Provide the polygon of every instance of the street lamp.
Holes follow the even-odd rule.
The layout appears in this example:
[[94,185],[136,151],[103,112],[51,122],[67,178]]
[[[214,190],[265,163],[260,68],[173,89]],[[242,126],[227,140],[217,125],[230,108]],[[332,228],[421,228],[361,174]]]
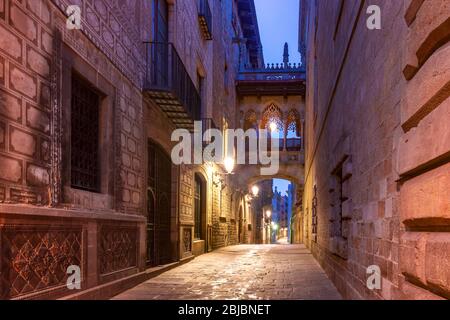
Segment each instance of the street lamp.
[[270,219],[272,213],[271,210],[267,210],[266,213],[267,220],[268,219]]
[[251,190],[252,190],[252,193],[254,197],[257,197],[259,193],[259,187],[256,185],[254,185]]
[[277,131],[278,126],[277,125],[275,122],[271,122],[269,126],[271,131],[273,132]]
[[224,160],[224,165],[226,170],[228,174],[232,174],[232,173],[234,169],[235,162],[233,158],[229,157],[226,157]]

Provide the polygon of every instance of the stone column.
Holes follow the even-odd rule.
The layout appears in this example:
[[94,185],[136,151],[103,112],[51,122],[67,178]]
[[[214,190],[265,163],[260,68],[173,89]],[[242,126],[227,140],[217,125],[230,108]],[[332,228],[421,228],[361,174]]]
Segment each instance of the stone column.
[[305,135],[304,137],[305,132],[304,128],[305,124],[305,120],[303,118],[301,121],[301,150],[304,151],[305,147]]

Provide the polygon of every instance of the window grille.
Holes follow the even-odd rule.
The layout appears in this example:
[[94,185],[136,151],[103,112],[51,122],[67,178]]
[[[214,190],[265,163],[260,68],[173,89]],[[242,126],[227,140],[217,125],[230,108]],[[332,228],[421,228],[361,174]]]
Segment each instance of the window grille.
[[71,122],[71,187],[95,192],[99,192],[99,132],[99,103],[100,97],[85,81],[73,75],[72,80]]

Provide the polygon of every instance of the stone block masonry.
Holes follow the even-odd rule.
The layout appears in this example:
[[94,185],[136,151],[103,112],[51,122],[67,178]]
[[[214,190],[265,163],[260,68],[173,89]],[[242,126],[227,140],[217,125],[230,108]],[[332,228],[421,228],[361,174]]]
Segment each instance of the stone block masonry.
[[[128,6],[107,1],[78,1],[83,13],[83,31],[69,31],[65,26],[67,1],[33,0],[1,0],[0,5],[0,243],[11,251],[10,256],[1,255],[0,298],[57,297],[69,293],[65,287],[66,267],[70,264],[80,265],[83,276],[82,289],[93,288],[102,283],[142,271],[145,265],[145,247],[139,245],[145,223],[143,212],[144,149],[141,134],[143,126],[142,95],[138,78],[144,68],[140,49],[141,10],[135,10],[144,3],[138,0]],[[99,194],[71,188],[67,160],[69,140],[68,123],[71,98],[69,89],[73,72],[79,73],[102,94],[100,123],[103,127],[100,143],[104,156],[101,162],[103,176]],[[57,269],[39,262],[37,253],[57,247],[67,253]],[[123,257],[100,253],[112,247],[121,248]],[[33,275],[25,272],[26,268],[43,271]],[[120,160],[127,157],[133,159],[130,166]],[[91,20],[95,17],[110,18],[102,22]],[[30,258],[17,264],[23,254]],[[31,245],[24,246],[23,238]],[[46,238],[51,238],[53,242],[48,244]],[[50,255],[47,263],[53,263]],[[113,114],[112,105],[117,109]]]
[[[307,235],[310,231],[308,209],[312,207],[315,186],[318,191],[318,232],[317,241],[306,235],[304,239],[345,298],[402,299],[449,298],[448,276],[450,232],[449,173],[450,147],[448,143],[450,130],[444,119],[449,119],[448,106],[448,28],[444,27],[450,17],[450,7],[446,1],[403,1],[378,1],[382,15],[382,30],[370,30],[366,28],[366,2],[345,2],[341,9],[337,2],[330,6],[318,1],[303,1],[310,16],[308,55],[308,73],[306,112],[306,174],[303,204],[306,209],[304,227]],[[350,135],[351,177],[349,185],[344,187],[345,197],[351,199],[351,204],[343,202],[342,211],[350,222],[346,227],[348,256],[341,255],[329,231],[335,218],[329,180],[334,166],[329,157],[347,149],[337,141]],[[382,286],[381,290],[369,290],[366,286],[366,269],[371,265],[377,265],[381,268]]]

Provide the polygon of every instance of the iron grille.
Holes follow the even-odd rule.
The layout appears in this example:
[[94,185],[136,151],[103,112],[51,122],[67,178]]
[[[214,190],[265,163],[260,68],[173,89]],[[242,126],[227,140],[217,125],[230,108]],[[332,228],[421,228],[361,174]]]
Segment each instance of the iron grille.
[[161,147],[150,141],[148,141],[148,209],[147,232],[147,264],[153,266],[169,263],[171,260],[171,241],[170,237],[171,223],[171,175],[172,163],[170,158]]
[[71,122],[71,187],[95,192],[99,192],[99,161],[98,157],[99,139],[99,95],[83,80],[73,75],[72,82]]
[[194,120],[200,120],[201,116],[201,100],[200,95],[175,48],[171,43],[145,42],[147,65],[147,70],[144,85],[144,90],[148,91],[153,100],[166,112],[175,124],[180,127],[191,125]]
[[202,209],[201,200],[202,188],[202,184],[199,178],[196,175],[195,180],[195,191],[194,195],[195,209],[195,229],[194,238],[197,239],[201,239],[201,231],[202,223],[201,219]]

